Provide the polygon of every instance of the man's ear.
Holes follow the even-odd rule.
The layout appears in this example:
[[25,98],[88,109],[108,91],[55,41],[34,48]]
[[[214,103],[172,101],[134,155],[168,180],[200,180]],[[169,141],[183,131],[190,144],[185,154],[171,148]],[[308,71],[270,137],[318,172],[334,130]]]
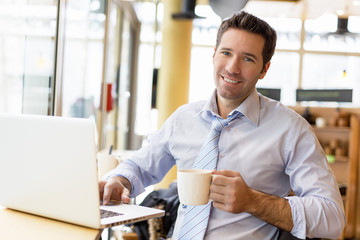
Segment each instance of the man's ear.
[[216,52],[216,47],[214,47],[214,50],[212,58],[213,57],[212,61],[213,59],[213,65],[214,63],[214,59]]
[[261,73],[260,72],[260,76],[259,79],[263,79],[265,76],[270,66],[271,61],[270,63],[270,61],[266,63]]
[[213,59],[215,57],[216,49],[216,47],[214,47]]

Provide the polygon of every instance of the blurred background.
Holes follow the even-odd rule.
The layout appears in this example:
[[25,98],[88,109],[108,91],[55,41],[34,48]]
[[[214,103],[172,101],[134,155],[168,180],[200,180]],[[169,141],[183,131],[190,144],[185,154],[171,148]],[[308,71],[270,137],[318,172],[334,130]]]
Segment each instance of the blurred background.
[[[278,32],[276,51],[266,77],[257,84],[258,91],[306,115],[308,120],[315,117],[322,122],[329,121],[326,127],[318,124],[313,128],[330,159],[344,197],[347,219],[347,226],[343,237],[350,240],[360,236],[360,208],[356,208],[360,198],[358,187],[360,183],[359,173],[360,103],[360,0],[168,0],[0,0],[0,112],[30,114],[50,115],[93,119],[96,125],[98,151],[107,151],[111,148],[125,158],[142,145],[149,134],[160,127],[167,117],[180,105],[209,98],[214,89],[212,60],[217,30],[222,20],[236,11],[243,9],[265,20]],[[164,182],[171,182],[177,173],[173,171]],[[334,119],[345,120],[346,124],[330,124]],[[343,151],[334,151],[331,146]]]
[[[299,0],[269,1],[261,0],[233,1],[205,0],[201,1],[159,0],[139,0],[135,1],[107,0],[0,0],[0,112],[23,113],[91,118],[97,123],[99,150],[113,145],[118,149],[138,149],[146,135],[158,128],[162,121],[159,117],[158,79],[159,69],[166,69],[172,61],[163,62],[165,49],[181,69],[183,64],[189,65],[188,79],[184,79],[185,93],[180,94],[185,97],[184,103],[206,99],[214,89],[212,59],[217,29],[222,19],[238,8],[252,13],[268,21],[278,34],[277,48],[267,77],[258,83],[259,88],[280,90],[280,101],[287,106],[297,105],[358,108],[360,104],[360,0]],[[166,34],[170,32],[163,27],[170,21],[176,27],[184,22],[190,24],[190,40],[177,37],[178,44],[189,41],[190,53],[188,62],[178,62],[176,53],[164,44]],[[296,98],[296,89],[352,89],[352,102],[299,102]],[[167,9],[193,10],[193,16],[186,16],[181,19],[164,17]]]

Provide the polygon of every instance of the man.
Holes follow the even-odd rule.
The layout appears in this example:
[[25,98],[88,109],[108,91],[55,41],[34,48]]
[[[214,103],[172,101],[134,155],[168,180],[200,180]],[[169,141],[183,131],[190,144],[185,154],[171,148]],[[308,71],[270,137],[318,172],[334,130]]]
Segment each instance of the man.
[[[225,119],[236,113],[240,114],[222,130],[219,142],[219,151],[216,170],[214,174],[210,197],[214,201],[204,238],[212,239],[277,239],[281,228],[299,238],[313,237],[330,238],[338,238],[345,226],[345,219],[342,201],[334,175],[328,167],[324,153],[309,124],[299,115],[277,102],[258,94],[255,87],[258,80],[264,78],[270,66],[270,60],[274,52],[276,40],[276,33],[267,23],[250,14],[242,11],[223,21],[219,28],[215,50],[213,55],[215,91],[209,100],[185,105],[176,110],[163,125],[160,130],[149,136],[147,145],[138,151],[133,158],[126,161],[113,172],[113,177],[100,183],[101,193],[105,204],[111,199],[121,200],[125,203],[143,191],[146,186],[159,182],[170,168],[176,163],[178,169],[191,169],[195,159],[211,127],[211,119],[213,115]],[[173,238],[177,240],[186,209],[180,205]],[[288,196],[292,189],[296,196]]]

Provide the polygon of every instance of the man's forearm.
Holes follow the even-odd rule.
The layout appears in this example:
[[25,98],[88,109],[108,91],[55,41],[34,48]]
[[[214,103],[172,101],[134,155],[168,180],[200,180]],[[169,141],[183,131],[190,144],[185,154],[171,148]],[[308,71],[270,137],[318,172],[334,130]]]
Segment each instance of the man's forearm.
[[271,195],[254,190],[251,190],[251,196],[252,202],[246,211],[254,216],[259,218],[268,223],[273,225],[286,231],[291,232],[293,226],[293,222],[290,204],[288,203],[287,199]]

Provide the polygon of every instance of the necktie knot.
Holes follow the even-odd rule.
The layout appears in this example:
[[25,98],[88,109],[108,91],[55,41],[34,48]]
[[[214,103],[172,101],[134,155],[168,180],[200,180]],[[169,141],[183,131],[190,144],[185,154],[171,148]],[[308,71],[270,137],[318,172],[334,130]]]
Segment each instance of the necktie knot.
[[221,132],[224,127],[228,126],[230,122],[234,120],[239,114],[239,112],[235,112],[226,119],[221,118],[214,115],[212,117],[212,126],[217,132]]

